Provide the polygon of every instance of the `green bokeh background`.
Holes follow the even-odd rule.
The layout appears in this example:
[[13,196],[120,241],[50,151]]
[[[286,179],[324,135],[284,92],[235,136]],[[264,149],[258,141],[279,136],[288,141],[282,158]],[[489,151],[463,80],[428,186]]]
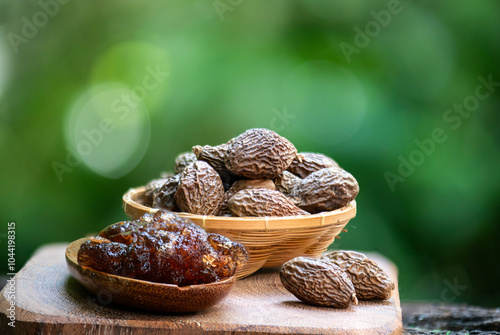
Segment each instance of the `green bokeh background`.
[[[486,98],[474,100],[480,77],[500,82],[500,4],[494,0],[476,2],[438,1],[320,1],[149,1],[145,3],[112,0],[102,3],[74,0],[64,4],[52,1],[35,2],[4,0],[0,6],[0,155],[0,272],[7,273],[7,221],[16,222],[16,265],[18,270],[40,244],[73,240],[126,218],[121,208],[121,196],[129,187],[141,185],[172,167],[173,157],[197,144],[219,144],[251,127],[271,128],[291,140],[300,151],[317,151],[332,156],[359,181],[358,214],[333,247],[379,252],[398,264],[401,299],[468,303],[489,306],[499,306],[498,279],[500,275],[498,237],[500,233],[500,141],[499,86],[493,87]],[[66,160],[71,148],[83,142],[81,130],[92,131],[104,118],[112,118],[114,130],[103,136],[81,163],[70,166]],[[137,103],[131,103],[123,121],[111,104],[144,82],[149,67],[169,74]],[[401,158],[418,160],[413,172],[391,188],[385,176],[388,171],[397,175]],[[416,142],[430,139],[435,128],[443,129],[446,139],[427,154],[419,155]],[[447,110],[465,102],[472,105],[470,114],[448,114]],[[340,45],[358,47],[347,59]],[[62,163],[68,168],[58,177],[53,164]],[[355,36],[368,28],[368,37]],[[397,12],[387,15],[388,9],[397,8]]]

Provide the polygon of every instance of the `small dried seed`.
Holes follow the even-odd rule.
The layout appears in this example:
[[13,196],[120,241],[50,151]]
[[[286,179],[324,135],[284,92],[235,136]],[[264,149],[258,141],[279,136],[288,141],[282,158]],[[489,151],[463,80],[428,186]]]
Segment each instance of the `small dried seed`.
[[216,170],[218,171],[222,171],[226,170],[225,164],[225,160],[227,155],[227,151],[228,147],[227,144],[223,144],[213,147],[208,145],[202,146],[204,147],[198,145],[193,147],[192,150],[198,159],[206,162]]
[[222,170],[216,170],[219,175],[221,178],[225,191],[229,190],[232,185],[237,181],[242,179],[242,177],[237,176],[226,169]]
[[289,197],[293,198],[297,196],[297,190],[302,180],[301,178],[288,171],[283,171],[279,176],[275,178],[276,188],[284,194]]
[[333,251],[323,255],[321,259],[325,261],[329,261],[339,266],[345,272],[349,275],[356,291],[357,299],[364,300],[376,299],[381,300],[387,300],[392,296],[395,286],[384,271],[373,261],[367,258],[364,254],[353,251]]
[[278,176],[282,172],[287,169],[295,157],[297,157],[297,151],[293,144],[273,131],[260,128],[257,128],[248,130],[242,134],[228,142],[227,153],[225,160],[225,165],[227,169],[237,175],[243,176],[252,179],[272,179]]
[[153,208],[158,208],[165,209],[170,211],[174,211],[178,210],[178,208],[174,198],[176,192],[180,181],[180,173],[172,177],[167,178],[163,185],[153,193],[153,199],[152,204]]
[[285,288],[303,302],[313,305],[334,307],[341,308],[348,308],[351,303],[358,304],[354,287],[348,275],[344,272],[335,264],[323,260],[304,257],[298,257],[284,263],[280,271],[280,278]]
[[325,155],[318,153],[313,153],[305,152],[300,154],[302,159],[300,160],[296,158],[292,161],[291,165],[288,167],[288,171],[302,178],[306,177],[310,174],[324,168],[335,167],[339,166],[337,162],[331,158]]
[[178,174],[182,173],[185,168],[192,163],[194,163],[197,159],[196,155],[194,153],[190,152],[185,152],[178,155],[175,160],[174,170],[176,174]]
[[346,205],[356,197],[359,191],[359,187],[357,181],[351,174],[340,168],[336,167],[326,168],[312,173],[301,181],[297,189],[297,194],[301,201],[296,205],[311,213],[316,213],[324,211],[331,211],[342,207]]
[[215,215],[218,213],[223,200],[224,192],[222,181],[218,173],[207,163],[203,161],[198,161],[186,167],[180,178],[180,184],[174,196],[175,200],[181,211],[194,214],[205,215]]
[[147,205],[152,205],[153,201],[154,192],[156,191],[163,186],[168,179],[168,177],[166,178],[161,178],[152,180],[146,185],[144,193],[144,203]]
[[285,196],[281,192],[272,190],[259,188],[260,189],[245,189],[238,192],[228,200],[228,206],[229,210],[232,215],[241,217],[250,216],[258,217],[269,216],[281,216],[308,215],[309,213],[297,207]]
[[229,209],[227,205],[230,198],[235,194],[241,190],[246,189],[251,189],[262,188],[272,190],[276,190],[276,187],[272,180],[256,179],[242,179],[244,180],[239,180],[235,182],[226,192],[224,196],[224,201],[222,205],[218,215],[224,215],[229,213]]

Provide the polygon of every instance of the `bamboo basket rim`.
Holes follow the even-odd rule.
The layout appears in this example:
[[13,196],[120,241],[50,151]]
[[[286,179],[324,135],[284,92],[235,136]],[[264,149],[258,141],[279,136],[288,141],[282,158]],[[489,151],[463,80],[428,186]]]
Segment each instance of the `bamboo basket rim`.
[[[179,216],[190,219],[195,223],[205,228],[211,229],[230,230],[237,230],[242,232],[261,231],[267,232],[322,227],[328,226],[354,218],[356,214],[356,201],[354,200],[347,205],[337,210],[315,214],[280,217],[228,217],[209,215],[199,215],[181,212],[174,212]],[[159,210],[159,209],[149,207],[140,203],[135,200],[145,192],[145,186],[138,187],[129,189],[122,197],[124,210],[128,214],[132,212],[153,213]]]

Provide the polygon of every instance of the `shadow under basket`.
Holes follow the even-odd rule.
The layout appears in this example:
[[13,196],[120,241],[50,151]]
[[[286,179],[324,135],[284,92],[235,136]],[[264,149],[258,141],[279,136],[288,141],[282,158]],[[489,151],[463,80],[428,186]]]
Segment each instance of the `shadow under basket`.
[[[350,220],[356,216],[356,202],[353,201],[347,205],[334,211],[324,212],[317,214],[280,217],[229,217],[205,215],[196,215],[187,213],[175,212],[181,217],[187,218],[204,229],[208,232],[220,234],[227,237],[233,241],[243,244],[249,256],[248,263],[237,271],[236,276],[240,279],[250,275],[263,267],[273,267],[280,266],[287,261],[298,256],[319,257],[328,247],[345,227]],[[130,190],[123,195],[123,207],[126,214],[132,219],[137,219],[147,213],[152,213],[159,210],[144,205],[144,195],[145,187],[137,187]]]

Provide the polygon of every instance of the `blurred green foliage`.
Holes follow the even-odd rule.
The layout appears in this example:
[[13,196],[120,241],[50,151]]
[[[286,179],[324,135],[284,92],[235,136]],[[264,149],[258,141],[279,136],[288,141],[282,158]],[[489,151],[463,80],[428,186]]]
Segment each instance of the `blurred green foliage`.
[[[238,1],[120,1],[90,2],[76,0],[35,2],[4,0],[0,6],[0,176],[1,272],[7,273],[6,240],[7,222],[16,221],[16,265],[18,270],[40,244],[74,240],[126,217],[121,208],[121,196],[129,187],[141,185],[172,167],[173,157],[197,144],[219,144],[251,127],[271,128],[292,141],[299,150],[328,153],[357,178],[360,185],[358,213],[333,247],[381,252],[398,265],[401,298],[478,304],[496,306],[500,300],[498,255],[500,180],[499,86],[480,87],[481,99],[476,96],[480,78],[500,82],[499,3],[494,0],[461,2],[451,1]],[[447,139],[441,143],[427,141],[437,127]],[[471,112],[453,112],[453,105],[466,103]],[[82,161],[74,161],[78,145],[87,154]],[[399,171],[402,159],[412,164],[403,175]],[[154,89],[152,71],[164,74]],[[414,141],[426,142],[427,154]],[[389,183],[387,171],[399,177]]]

